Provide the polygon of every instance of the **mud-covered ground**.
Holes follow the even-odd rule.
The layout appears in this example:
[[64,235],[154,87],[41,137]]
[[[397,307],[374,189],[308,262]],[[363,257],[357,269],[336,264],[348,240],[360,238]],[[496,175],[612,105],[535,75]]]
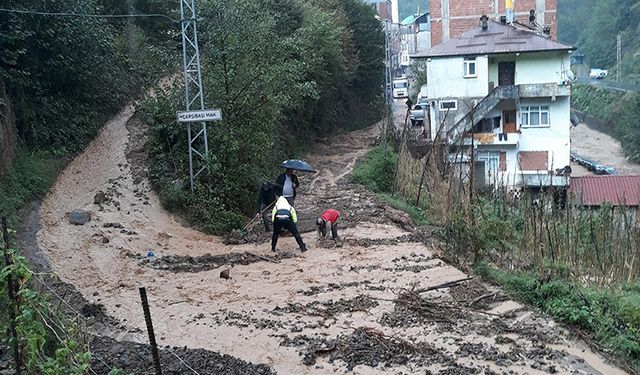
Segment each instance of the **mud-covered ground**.
[[[471,278],[437,258],[439,242],[431,236],[432,228],[415,228],[407,215],[381,204],[374,195],[349,180],[350,170],[376,141],[378,129],[373,127],[319,141],[307,158],[320,171],[316,174],[300,174],[301,186],[296,204],[300,219],[299,227],[310,250],[302,254],[290,235],[280,239],[277,253],[270,252],[269,237],[258,223],[244,235],[221,239],[191,230],[162,209],[146,178],[142,148],[144,129],[129,107],[111,120],[88,149],[68,166],[27,226],[38,235],[24,240],[43,252],[36,263],[44,261],[67,288],[74,289],[95,336],[91,349],[97,356],[94,366],[101,374],[108,365],[139,373],[151,372],[144,320],[139,302],[138,286],[146,287],[166,373],[191,373],[187,365],[202,374],[331,374],[338,373],[381,374],[437,373],[448,374],[534,374],[549,373],[624,374],[549,319],[510,300],[501,291]],[[347,216],[339,223],[343,245],[315,242],[314,222],[319,212],[331,206]],[[91,220],[82,226],[69,224],[66,213],[81,208],[91,213]],[[154,251],[155,258],[147,258],[148,251]],[[448,287],[429,289],[449,282]]]

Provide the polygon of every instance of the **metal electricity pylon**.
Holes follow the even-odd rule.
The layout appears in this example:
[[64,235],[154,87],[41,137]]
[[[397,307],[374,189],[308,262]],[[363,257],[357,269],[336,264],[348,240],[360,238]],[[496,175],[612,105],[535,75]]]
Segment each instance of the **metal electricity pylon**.
[[[183,54],[183,66],[185,86],[185,109],[187,112],[197,110],[204,111],[204,102],[201,76],[200,57],[197,36],[196,19],[195,0],[181,0],[180,4]],[[195,122],[192,130],[192,123],[188,121],[189,163],[190,181],[191,191],[193,194],[195,187],[195,179],[204,171],[208,169],[207,161],[208,155],[208,143],[206,122],[203,121],[199,123]]]

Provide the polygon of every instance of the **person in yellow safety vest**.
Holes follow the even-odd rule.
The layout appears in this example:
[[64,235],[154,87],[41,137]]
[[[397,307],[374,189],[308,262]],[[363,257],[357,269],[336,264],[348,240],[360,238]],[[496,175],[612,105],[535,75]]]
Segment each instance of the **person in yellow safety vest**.
[[305,252],[307,249],[297,229],[297,215],[294,207],[289,204],[288,200],[285,197],[281,196],[277,200],[272,212],[273,232],[272,237],[271,250],[275,252],[278,239],[281,230],[286,229],[293,235],[302,252]]

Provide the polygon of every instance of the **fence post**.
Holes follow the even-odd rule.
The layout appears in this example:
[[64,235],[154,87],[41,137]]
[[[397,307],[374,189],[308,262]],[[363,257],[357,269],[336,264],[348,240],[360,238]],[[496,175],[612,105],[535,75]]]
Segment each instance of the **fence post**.
[[[22,363],[20,355],[18,337],[15,324],[17,300],[17,286],[10,272],[7,276],[7,294],[9,298],[9,317],[10,321],[9,326],[14,343],[14,357],[16,369],[16,375],[22,375]],[[12,265],[12,261],[9,252],[9,236],[6,218],[2,217],[1,222],[4,247],[3,245],[5,266],[8,267]]]
[[162,375],[162,373],[157,345],[153,328],[150,311],[147,298],[146,291],[145,287],[140,287],[139,290],[142,305],[147,329],[155,367],[156,375]]

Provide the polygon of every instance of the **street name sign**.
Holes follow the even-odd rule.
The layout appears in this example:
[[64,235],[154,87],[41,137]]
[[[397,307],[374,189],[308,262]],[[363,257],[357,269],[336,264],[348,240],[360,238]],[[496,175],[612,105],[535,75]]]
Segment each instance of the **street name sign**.
[[219,109],[209,109],[211,110],[189,111],[185,111],[177,112],[177,116],[178,122],[191,122],[214,121],[218,121],[222,119],[221,110]]

